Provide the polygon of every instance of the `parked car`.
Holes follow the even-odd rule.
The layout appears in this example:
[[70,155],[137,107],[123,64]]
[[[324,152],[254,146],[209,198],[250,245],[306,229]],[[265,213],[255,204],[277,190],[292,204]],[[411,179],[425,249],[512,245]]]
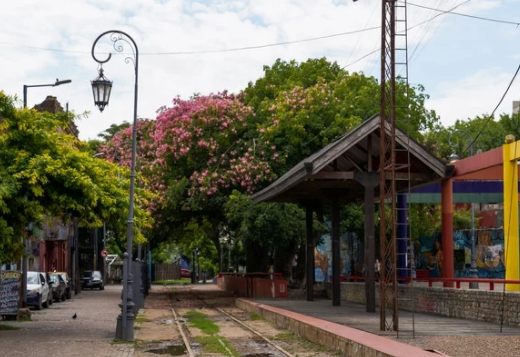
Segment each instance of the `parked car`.
[[43,307],[48,307],[52,302],[52,293],[50,289],[49,285],[44,273],[32,271],[27,271],[27,283],[26,290],[27,296],[27,305],[32,306],[39,310]]
[[81,284],[82,288],[99,288],[99,290],[103,290],[104,289],[104,285],[101,272],[99,271],[85,271],[82,278],[81,279]]
[[56,274],[60,275],[64,281],[66,285],[65,294],[66,299],[71,299],[72,295],[72,282],[67,273],[65,272],[53,272]]
[[53,300],[57,302],[60,301],[65,301],[66,297],[66,284],[60,274],[51,272],[50,274],[49,272],[51,286],[52,296]]
[[180,277],[183,278],[190,278],[191,276],[191,271],[189,269],[181,268],[180,271]]

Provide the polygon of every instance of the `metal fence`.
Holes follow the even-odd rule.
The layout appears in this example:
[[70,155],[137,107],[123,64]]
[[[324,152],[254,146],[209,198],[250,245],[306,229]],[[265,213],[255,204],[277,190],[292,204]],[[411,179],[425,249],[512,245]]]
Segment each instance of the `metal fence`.
[[177,263],[155,263],[154,271],[155,273],[154,277],[154,281],[171,280],[180,279],[180,265]]

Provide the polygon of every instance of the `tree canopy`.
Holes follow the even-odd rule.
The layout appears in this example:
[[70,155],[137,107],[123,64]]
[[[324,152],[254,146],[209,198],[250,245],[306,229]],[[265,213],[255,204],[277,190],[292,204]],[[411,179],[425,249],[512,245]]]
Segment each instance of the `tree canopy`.
[[[66,113],[54,114],[28,109],[16,109],[11,98],[0,92],[0,247],[0,262],[11,261],[21,256],[21,239],[30,223],[40,224],[46,216],[59,217],[65,222],[76,216],[81,226],[90,227],[98,227],[107,222],[120,227],[125,220],[128,204],[126,172],[117,166],[98,158],[92,157],[91,153],[82,150],[82,144],[78,139],[64,130],[71,119]],[[137,209],[136,214],[141,227],[149,227],[151,223],[150,215],[141,209]],[[139,240],[144,238],[138,230]]]
[[[137,128],[139,183],[158,194],[148,207],[155,218],[152,244],[171,247],[172,242],[188,257],[199,247],[208,259],[203,265],[209,267],[216,256],[220,238],[224,236],[232,240],[233,252],[247,258],[248,269],[265,270],[268,263],[280,267],[298,250],[303,234],[303,211],[296,205],[263,204],[253,205],[247,196],[264,187],[305,157],[320,149],[379,111],[379,84],[375,78],[359,73],[350,73],[323,58],[299,62],[277,60],[273,65],[264,67],[264,75],[235,96],[226,92],[207,95],[195,95],[188,99],[174,98],[171,106],[160,107],[156,120],[139,120]],[[479,140],[473,144],[474,152],[499,145],[506,131],[520,131],[519,119],[503,116],[497,121],[487,117],[458,122],[452,127],[443,127],[434,111],[424,108],[427,97],[422,86],[409,87],[399,80],[397,86],[397,125],[411,136],[445,159],[454,151],[463,155],[469,138],[479,135]],[[131,139],[131,127],[111,127],[104,135],[105,142],[100,148],[102,155],[115,163],[128,165]],[[344,212],[342,228],[361,233],[363,216],[359,207],[350,204]]]
[[[380,108],[380,88],[376,79],[360,73],[350,73],[323,58],[309,60],[302,63],[277,60],[272,66],[264,68],[264,76],[248,86],[244,91],[244,102],[253,109],[255,128],[259,137],[258,141],[272,143],[284,158],[284,164],[276,169],[277,174],[283,173],[299,161],[344,134],[363,121],[378,113]],[[438,119],[435,112],[425,109],[424,104],[427,97],[422,86],[406,87],[404,83],[398,82],[397,86],[398,126],[414,138],[421,139],[424,131],[438,125]],[[405,106],[409,108],[407,117],[403,116]]]

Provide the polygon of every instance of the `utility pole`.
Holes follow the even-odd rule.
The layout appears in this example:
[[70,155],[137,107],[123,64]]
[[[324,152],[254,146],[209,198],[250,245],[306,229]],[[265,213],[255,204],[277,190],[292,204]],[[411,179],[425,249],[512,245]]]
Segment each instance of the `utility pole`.
[[[381,44],[380,121],[379,145],[380,151],[379,174],[379,184],[380,240],[381,263],[380,276],[380,330],[398,330],[397,289],[396,262],[396,196],[395,173],[395,131],[396,109],[395,56],[395,6],[396,0],[382,0]],[[391,316],[387,316],[387,309],[391,311]]]

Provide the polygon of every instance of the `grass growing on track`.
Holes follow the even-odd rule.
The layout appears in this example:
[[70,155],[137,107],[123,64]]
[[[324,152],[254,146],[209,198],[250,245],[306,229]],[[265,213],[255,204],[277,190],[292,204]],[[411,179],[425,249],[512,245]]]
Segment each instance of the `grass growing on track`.
[[19,328],[17,327],[12,326],[8,325],[4,325],[0,324],[0,331],[3,330],[5,331],[10,330],[19,330]]
[[249,319],[252,321],[263,320],[263,317],[259,314],[255,312],[251,312],[249,316]]
[[[209,336],[200,336],[196,337],[197,342],[199,343],[205,352],[210,353],[216,353],[221,354],[226,356],[230,356],[231,351],[231,356],[236,357],[240,356],[240,355],[229,342],[224,338],[213,335]],[[221,344],[224,343],[225,347]]]
[[204,314],[198,311],[194,310],[190,310],[186,315],[188,321],[203,332],[209,335],[216,335],[219,331],[219,327]]
[[167,285],[187,285],[191,283],[191,279],[187,278],[179,278],[181,279],[168,280],[164,280],[154,281],[154,284],[166,286]]
[[222,337],[218,336],[219,326],[212,321],[204,314],[195,310],[191,310],[184,315],[192,325],[200,330],[208,336],[199,336],[195,338],[205,352],[212,353],[218,353],[227,356],[237,357],[240,356],[229,341]]

